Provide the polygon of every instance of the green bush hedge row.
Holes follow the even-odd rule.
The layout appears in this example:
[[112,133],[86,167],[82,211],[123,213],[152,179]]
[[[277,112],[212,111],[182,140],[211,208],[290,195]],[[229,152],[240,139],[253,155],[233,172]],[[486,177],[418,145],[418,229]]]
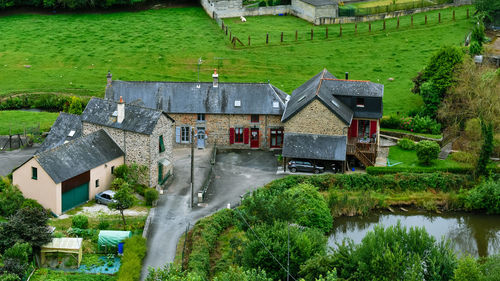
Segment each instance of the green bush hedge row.
[[[68,96],[53,94],[26,94],[14,97],[10,97],[3,99],[0,103],[0,110],[11,110],[27,108],[38,108],[43,110],[52,111],[67,111],[72,101],[72,97]],[[83,102],[83,109],[88,102],[89,98],[78,98]]]
[[119,270],[118,275],[117,281],[133,281],[140,280],[141,273],[142,267],[142,262],[146,254],[147,248],[146,244],[146,240],[141,236],[132,236],[124,241],[124,252],[123,256],[121,260],[121,266]]
[[[458,174],[464,174],[471,175],[474,171],[474,167],[445,167],[441,168],[429,167],[396,167],[398,166],[390,167],[373,167],[373,166],[366,169],[367,173],[371,175],[379,175],[401,173],[437,173],[435,172]],[[489,172],[496,173],[500,173],[500,167],[493,167],[489,168]]]
[[218,236],[227,228],[237,223],[236,215],[232,209],[224,209],[208,217],[204,218],[197,222],[192,231],[191,242],[192,240],[191,252],[189,256],[188,267],[188,271],[200,275],[208,280],[210,268],[210,254],[215,248]]
[[5,8],[19,6],[24,6],[46,8],[62,8],[71,9],[94,8],[94,7],[101,8],[105,8],[113,6],[132,6],[143,3],[147,2],[147,0],[98,0],[94,1],[78,0],[5,0],[0,2],[0,9]]

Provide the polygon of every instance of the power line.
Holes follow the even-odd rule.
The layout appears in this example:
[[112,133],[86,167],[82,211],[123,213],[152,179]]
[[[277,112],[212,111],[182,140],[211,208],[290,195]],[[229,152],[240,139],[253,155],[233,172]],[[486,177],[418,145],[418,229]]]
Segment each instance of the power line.
[[279,264],[282,269],[286,271],[289,276],[294,280],[296,281],[296,279],[290,274],[289,270],[286,269],[272,253],[266,246],[260,238],[255,232],[246,220],[238,209],[233,209],[236,210],[246,224],[252,232],[254,235],[262,245],[275,261]]

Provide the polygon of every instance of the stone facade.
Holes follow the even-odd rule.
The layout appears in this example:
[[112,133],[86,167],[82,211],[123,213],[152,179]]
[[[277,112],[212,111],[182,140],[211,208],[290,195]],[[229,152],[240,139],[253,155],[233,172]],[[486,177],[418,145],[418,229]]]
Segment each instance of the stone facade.
[[[151,135],[147,135],[89,123],[83,121],[83,136],[99,130],[103,128],[125,153],[125,163],[129,165],[134,163],[147,166],[149,172],[147,185],[154,187],[158,186],[158,164],[160,160],[165,159],[172,163],[173,159],[173,146],[172,137],[173,127],[172,129],[173,122],[163,115],[159,120]],[[161,153],[159,151],[159,135],[163,135],[165,151]],[[172,169],[172,165],[163,170],[165,173]]]
[[330,20],[328,22],[324,21],[327,19],[333,19],[338,17],[338,5],[337,3],[329,5],[315,6],[300,0],[292,0],[291,4],[291,8],[292,14],[296,16],[306,20],[317,25],[328,23],[330,23]]
[[[259,122],[251,123],[251,115],[217,114],[205,114],[205,122],[197,120],[197,114],[169,114],[172,118],[176,120],[176,126],[179,127],[188,126],[195,129],[195,134],[198,134],[198,130],[203,129],[206,135],[206,145],[213,145],[214,143],[221,148],[249,148],[251,144],[235,143],[230,145],[229,132],[230,128],[259,128],[259,148],[264,149],[270,149],[270,130],[273,129],[283,128],[280,115],[259,115]],[[176,143],[176,146],[189,145],[189,143],[182,143]],[[172,140],[176,142],[176,136],[174,132]]]
[[243,16],[254,16],[269,15],[288,14],[291,12],[290,5],[283,5],[264,7],[243,7],[242,0],[201,0],[201,4],[210,17],[214,17],[216,13],[219,18],[227,18]]
[[324,105],[317,99],[314,100],[285,123],[285,132],[290,133],[299,133],[325,135],[347,135],[348,125],[342,121]]

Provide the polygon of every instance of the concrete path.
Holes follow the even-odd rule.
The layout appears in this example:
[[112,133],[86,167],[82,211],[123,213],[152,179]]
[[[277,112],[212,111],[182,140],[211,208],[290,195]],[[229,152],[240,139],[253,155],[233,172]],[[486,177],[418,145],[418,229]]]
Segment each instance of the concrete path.
[[[190,208],[190,151],[186,149],[176,149],[174,153],[174,167],[175,179],[164,194],[160,197],[152,223],[148,243],[148,252],[143,264],[142,281],[147,277],[148,267],[158,268],[174,261],[177,243],[188,225],[192,226],[200,219],[226,207],[228,203],[233,206],[240,202],[240,195],[259,187],[280,176],[276,176],[276,158],[272,153],[261,151],[233,151],[219,153],[217,157],[216,170],[216,176],[206,196],[205,207]],[[209,169],[210,150],[195,150],[195,179],[195,197]],[[195,198],[195,206],[197,202]]]
[[5,176],[12,172],[12,170],[22,164],[33,156],[35,152],[38,148],[38,146],[33,146],[33,147],[8,151],[0,151],[0,176]]

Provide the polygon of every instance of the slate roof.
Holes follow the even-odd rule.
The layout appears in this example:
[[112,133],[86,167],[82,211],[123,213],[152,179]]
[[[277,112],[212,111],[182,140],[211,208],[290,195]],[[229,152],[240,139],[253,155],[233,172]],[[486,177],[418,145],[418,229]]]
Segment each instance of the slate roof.
[[314,6],[319,6],[332,5],[336,4],[336,2],[332,0],[299,0],[301,1],[310,4]]
[[[217,114],[248,114],[281,115],[284,111],[286,99],[288,95],[269,83],[223,83],[219,82],[218,87],[213,88],[213,82],[144,82],[124,81],[114,80],[112,84],[106,91],[106,98],[116,101],[122,96],[126,103],[131,102],[141,99],[145,107],[164,110],[163,111],[169,113],[194,113]],[[240,101],[241,106],[235,106],[235,101]],[[278,102],[278,108],[273,107],[274,101]]]
[[105,131],[102,129],[93,133],[73,140],[65,144],[60,145],[56,147],[42,152],[34,156],[37,161],[49,175],[53,179],[55,183],[59,183],[88,171],[119,157],[124,155],[124,153]]
[[85,122],[104,126],[139,133],[149,135],[152,133],[156,125],[162,114],[164,114],[173,121],[174,120],[160,110],[153,109],[130,104],[125,104],[125,117],[122,123],[116,122],[116,118],[113,118],[114,111],[117,111],[117,102],[110,100],[106,100],[98,98],[92,98],[87,105],[81,116],[82,121]]
[[286,122],[308,105],[313,101],[317,99],[323,104],[341,120],[346,124],[350,126],[353,115],[353,111],[329,92],[322,90],[321,91],[323,79],[334,79],[334,76],[325,69],[322,72],[316,75],[308,81],[292,92],[292,96],[288,102],[282,118],[282,122]]
[[[76,115],[60,112],[58,117],[52,126],[49,133],[42,144],[36,152],[39,153],[44,151],[58,146],[62,144],[66,141],[70,141],[74,139],[79,138],[82,134],[82,125],[80,115]],[[72,130],[75,133],[71,136],[69,135]]]
[[347,136],[335,136],[323,135],[307,134],[285,133],[282,154],[284,157],[309,159],[328,160],[345,161],[346,159]]
[[382,108],[373,108],[373,112],[367,111],[368,107],[364,109],[362,115],[358,114],[356,109],[353,109],[341,101],[340,98],[347,97],[358,97],[383,98],[384,85],[367,81],[347,80],[337,79],[325,69],[293,91],[282,118],[282,122],[286,122],[305,107],[311,102],[316,99],[321,102],[343,122],[350,126],[353,116],[381,116],[382,112]]

